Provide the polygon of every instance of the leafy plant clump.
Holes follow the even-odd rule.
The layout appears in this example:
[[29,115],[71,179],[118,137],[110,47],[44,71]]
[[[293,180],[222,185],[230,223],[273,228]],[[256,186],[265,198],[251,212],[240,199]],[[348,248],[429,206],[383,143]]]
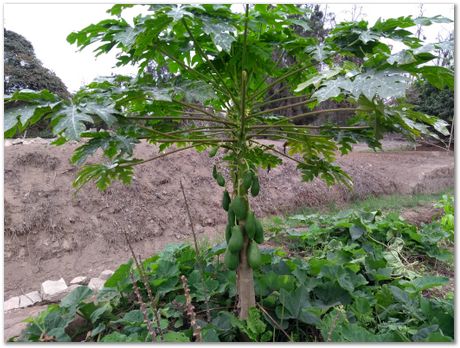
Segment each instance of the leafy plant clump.
[[378,211],[350,211],[327,217],[297,215],[288,219],[289,224],[296,223],[296,230],[285,226],[270,238],[283,248],[262,248],[259,267],[254,270],[255,292],[257,306],[250,309],[247,320],[238,319],[235,274],[224,265],[225,243],[208,248],[197,257],[195,249],[185,244],[168,246],[164,251],[142,262],[141,267],[134,268],[132,260],[120,266],[97,295],[85,286],[78,287],[58,304],[51,305],[37,317],[29,318],[27,327],[20,336],[10,340],[24,342],[50,341],[145,342],[157,341],[178,342],[198,341],[205,342],[233,342],[237,341],[274,342],[328,341],[333,342],[445,342],[454,340],[453,292],[448,292],[439,297],[429,296],[432,288],[448,285],[449,278],[431,273],[418,271],[412,257],[423,255],[426,261],[435,260],[449,267],[454,255],[443,246],[450,243],[449,233],[438,220],[419,228],[404,221],[393,213],[384,215]]

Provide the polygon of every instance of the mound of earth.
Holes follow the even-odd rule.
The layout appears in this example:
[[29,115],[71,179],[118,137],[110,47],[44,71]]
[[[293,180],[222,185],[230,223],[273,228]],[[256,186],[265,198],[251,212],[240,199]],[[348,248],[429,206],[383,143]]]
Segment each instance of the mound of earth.
[[[67,161],[77,144],[55,147],[43,139],[5,147],[5,183],[4,187],[5,231],[4,253],[5,261],[5,298],[38,289],[44,280],[63,278],[67,281],[78,275],[97,276],[103,269],[113,269],[130,257],[122,228],[126,231],[137,253],[144,258],[161,249],[168,243],[191,239],[191,230],[179,184],[182,178],[191,210],[195,229],[200,238],[221,239],[226,214],[221,207],[222,188],[217,185],[211,175],[212,164],[218,163],[219,158],[211,158],[205,153],[196,153],[192,149],[136,167],[133,184],[127,187],[117,182],[104,192],[100,192],[91,184],[76,193],[71,184],[78,170]],[[286,162],[277,168],[259,173],[261,192],[250,204],[258,216],[294,212],[304,207],[321,206],[332,204],[339,205],[353,199],[361,199],[367,196],[397,193],[430,193],[454,186],[454,159],[451,153],[439,151],[394,151],[373,153],[359,151],[339,158],[338,162],[354,179],[354,191],[339,186],[327,187],[320,179],[309,183],[303,183],[294,163]],[[139,158],[149,158],[158,154],[158,149],[142,142],[137,148],[135,155]]]

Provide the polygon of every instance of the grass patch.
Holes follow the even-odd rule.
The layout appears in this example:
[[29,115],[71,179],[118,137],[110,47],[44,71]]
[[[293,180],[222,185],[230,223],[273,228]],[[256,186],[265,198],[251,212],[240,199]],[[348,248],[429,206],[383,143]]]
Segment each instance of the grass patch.
[[343,205],[337,205],[333,203],[325,207],[308,207],[300,209],[297,213],[306,214],[324,213],[335,214],[342,210],[351,209],[366,210],[399,211],[403,208],[411,208],[419,206],[423,206],[437,202],[441,199],[444,194],[448,194],[453,195],[454,191],[452,188],[438,193],[430,194],[423,194],[423,193],[411,195],[404,195],[398,194],[379,196],[372,196],[362,200],[353,201]]

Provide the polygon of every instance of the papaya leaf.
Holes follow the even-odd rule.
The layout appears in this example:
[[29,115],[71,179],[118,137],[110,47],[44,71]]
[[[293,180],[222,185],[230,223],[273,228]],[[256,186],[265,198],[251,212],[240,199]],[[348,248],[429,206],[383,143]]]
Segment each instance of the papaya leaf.
[[81,112],[77,105],[67,105],[57,112],[53,118],[56,122],[53,128],[53,132],[56,134],[63,134],[67,139],[72,140],[79,140],[81,133],[85,131],[86,129],[84,122],[92,123],[94,122],[92,117],[88,115]]

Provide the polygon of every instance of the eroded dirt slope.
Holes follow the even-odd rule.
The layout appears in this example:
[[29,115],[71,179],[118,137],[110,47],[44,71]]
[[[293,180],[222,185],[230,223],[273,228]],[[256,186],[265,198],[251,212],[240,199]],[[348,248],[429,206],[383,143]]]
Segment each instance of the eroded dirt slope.
[[[38,289],[42,281],[62,277],[67,281],[78,275],[97,276],[102,269],[112,269],[129,258],[129,253],[124,241],[124,235],[117,226],[124,226],[137,252],[144,258],[159,250],[166,244],[191,239],[191,234],[179,185],[181,177],[186,190],[198,236],[214,239],[221,234],[226,217],[220,206],[222,190],[212,179],[211,168],[217,159],[210,159],[206,153],[187,151],[137,167],[132,186],[116,183],[105,192],[98,192],[92,184],[75,193],[71,185],[77,170],[69,164],[68,159],[76,145],[52,146],[43,140],[27,144],[5,146],[5,297]],[[269,172],[260,172],[261,194],[252,201],[253,208],[259,216],[296,211],[302,207],[327,205],[333,202],[338,205],[354,198],[393,193],[435,192],[454,186],[454,159],[452,154],[440,151],[392,151],[375,153],[358,152],[339,158],[338,162],[354,179],[355,186],[352,192],[342,187],[328,187],[319,180],[307,183],[302,182],[294,163],[287,162]],[[146,144],[137,147],[136,157],[147,158],[155,156],[158,150]]]

